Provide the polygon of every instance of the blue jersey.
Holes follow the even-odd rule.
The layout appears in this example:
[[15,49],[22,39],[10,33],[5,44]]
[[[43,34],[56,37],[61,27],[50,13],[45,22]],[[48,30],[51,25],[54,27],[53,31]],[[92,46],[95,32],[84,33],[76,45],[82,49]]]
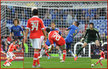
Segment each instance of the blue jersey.
[[11,33],[14,33],[14,36],[21,36],[21,31],[23,31],[23,29],[19,26],[12,26],[11,29]]
[[[50,28],[50,31],[59,31],[60,36],[62,34],[60,30],[57,28],[54,29]],[[48,39],[47,38],[46,45],[48,45],[49,47],[50,43]],[[54,42],[54,46],[57,46],[55,44]]]
[[71,25],[69,28],[68,26],[69,32],[65,40],[67,42],[65,43],[69,43],[73,42],[73,39],[74,37],[79,31],[78,27],[74,25]]

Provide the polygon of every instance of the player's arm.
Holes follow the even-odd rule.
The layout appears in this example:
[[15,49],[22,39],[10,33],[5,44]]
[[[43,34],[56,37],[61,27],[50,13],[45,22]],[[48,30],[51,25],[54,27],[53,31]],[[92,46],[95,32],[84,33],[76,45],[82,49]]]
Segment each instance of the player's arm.
[[75,26],[71,25],[70,27],[66,28],[66,32],[67,31],[73,28]]
[[15,36],[13,34],[13,30],[11,26],[10,36],[12,36],[10,37]]
[[100,31],[96,30],[97,31],[97,35],[100,42],[101,41],[102,44],[103,42],[101,39],[101,38],[99,34],[99,32]]
[[40,25],[43,33],[45,37],[44,39],[46,40],[47,38],[46,31],[45,33],[45,28],[44,24],[42,20],[40,20],[40,24],[42,25]]
[[29,22],[30,24],[29,20],[28,20],[26,32],[24,36],[24,42],[28,41],[27,40],[28,33],[29,33],[30,26]]
[[25,33],[24,30],[22,30],[24,29],[20,27],[21,32],[22,31],[24,37]]
[[83,37],[80,41],[82,42],[86,37],[88,33],[88,29],[87,29],[84,36]]

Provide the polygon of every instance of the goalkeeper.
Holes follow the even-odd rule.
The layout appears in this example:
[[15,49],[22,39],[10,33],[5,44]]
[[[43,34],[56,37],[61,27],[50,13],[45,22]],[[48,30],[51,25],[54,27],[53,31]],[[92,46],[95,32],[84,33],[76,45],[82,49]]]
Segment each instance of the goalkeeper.
[[94,27],[94,25],[95,24],[91,23],[90,22],[89,27],[86,31],[86,32],[84,36],[81,40],[81,42],[84,41],[84,42],[83,46],[79,49],[74,58],[75,62],[77,59],[79,54],[83,49],[84,48],[86,47],[88,43],[93,42],[95,42],[96,46],[100,46],[100,42],[99,42],[100,40],[102,44],[103,42],[101,40],[98,30],[97,31]]

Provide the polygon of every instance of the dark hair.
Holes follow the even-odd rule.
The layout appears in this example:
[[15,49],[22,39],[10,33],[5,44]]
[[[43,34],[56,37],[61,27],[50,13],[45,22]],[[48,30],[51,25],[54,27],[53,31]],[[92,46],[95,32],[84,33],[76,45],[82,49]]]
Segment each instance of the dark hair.
[[34,14],[32,15],[38,15],[38,9],[33,9],[32,13]]
[[94,27],[94,23],[89,23],[89,25],[93,25]]
[[51,24],[55,24],[55,22],[51,22]]
[[19,20],[17,18],[13,20],[13,25],[14,23],[14,22],[16,19],[18,24],[19,24]]
[[80,23],[77,21],[75,21],[75,22],[78,27]]
[[46,30],[49,34],[50,31],[50,28],[46,28]]

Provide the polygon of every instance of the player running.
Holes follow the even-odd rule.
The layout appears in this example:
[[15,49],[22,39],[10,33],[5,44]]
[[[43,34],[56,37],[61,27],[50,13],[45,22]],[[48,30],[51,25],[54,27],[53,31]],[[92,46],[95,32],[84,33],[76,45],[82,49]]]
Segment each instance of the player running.
[[19,51],[16,47],[16,41],[14,40],[12,41],[14,42],[9,45],[9,50],[8,48],[7,55],[5,52],[4,55],[5,53],[7,57],[7,59],[3,65],[3,66],[7,66],[6,65],[8,62],[11,66],[11,63],[16,57],[14,53],[13,52],[14,50]]
[[94,25],[95,24],[91,23],[89,25],[90,28],[86,30],[85,36],[81,39],[81,43],[84,39],[84,44],[83,45],[78,51],[75,56],[74,60],[76,61],[78,57],[79,54],[83,49],[84,48],[86,47],[88,43],[93,42],[95,42],[96,46],[100,46],[100,42],[99,42],[100,40],[102,44],[103,42],[101,40],[101,38],[100,38],[98,30],[97,31],[94,27]]
[[67,32],[69,29],[69,32],[65,40],[66,42],[66,50],[71,53],[71,54],[74,58],[74,55],[72,51],[69,49],[71,49],[71,45],[73,41],[74,36],[79,32],[78,25],[79,27],[79,22],[76,21],[72,23],[74,24],[67,28],[66,29]]
[[[33,67],[40,67],[40,64],[38,56],[39,56],[39,51],[41,48],[41,39],[42,33],[43,33],[45,37],[43,38],[46,39],[47,38],[45,32],[44,27],[45,27],[43,23],[42,18],[41,20],[38,16],[38,10],[39,9],[35,8],[31,11],[33,12],[33,17],[28,20],[26,33],[25,36],[25,42],[27,40],[27,36],[30,29],[30,38],[32,45],[33,49],[34,47],[34,52],[33,65],[32,67],[35,68]],[[37,66],[36,65],[37,62]]]
[[63,37],[59,35],[57,31],[50,31],[50,29],[48,27],[46,30],[48,34],[48,38],[51,44],[51,48],[49,52],[51,52],[51,50],[52,50],[54,46],[54,41],[58,47],[59,46],[62,51],[63,49],[63,57],[62,61],[59,62],[64,62],[65,61],[66,53],[66,48],[65,41]]
[[105,55],[103,51],[101,50],[100,49],[100,54],[101,56],[98,62],[94,64],[97,65],[99,62],[102,67],[104,65],[100,62],[104,59],[105,59]]
[[[40,54],[39,58],[42,58],[43,53],[45,52],[45,53],[48,57],[49,60],[50,58],[50,57],[46,50],[48,50],[50,48],[50,44],[52,44],[48,41],[50,40],[48,38],[47,41],[45,43],[44,48],[42,48]],[[60,36],[62,34],[60,30],[57,28],[56,27],[55,23],[53,22],[52,21],[50,31],[57,31],[59,34]],[[61,59],[62,59],[61,50],[60,51],[59,46],[56,46],[55,42],[54,44],[54,48],[55,46],[58,51],[60,58]]]

